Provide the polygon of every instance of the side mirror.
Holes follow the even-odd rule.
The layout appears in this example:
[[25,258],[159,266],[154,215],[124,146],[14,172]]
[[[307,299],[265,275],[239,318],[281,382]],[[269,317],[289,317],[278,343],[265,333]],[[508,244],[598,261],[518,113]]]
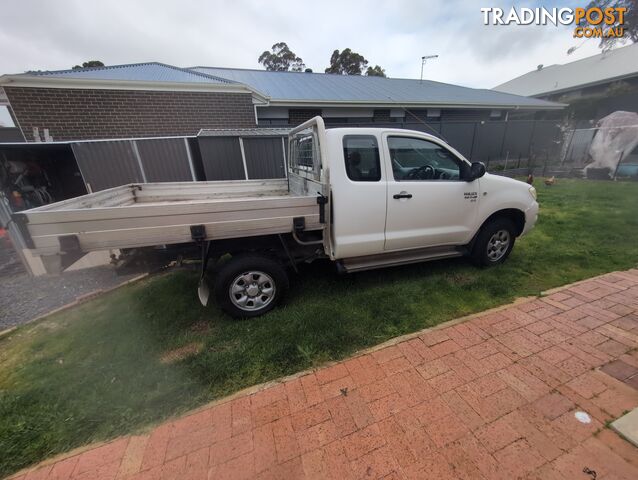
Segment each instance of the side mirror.
[[485,165],[481,162],[472,162],[467,179],[467,181],[473,181],[484,176],[486,172]]

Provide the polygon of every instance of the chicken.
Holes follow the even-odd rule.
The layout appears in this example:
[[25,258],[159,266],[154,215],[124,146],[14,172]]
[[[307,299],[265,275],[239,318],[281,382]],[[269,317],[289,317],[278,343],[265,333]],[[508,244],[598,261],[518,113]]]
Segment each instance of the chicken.
[[530,185],[533,185],[534,179],[533,175],[530,173],[527,178],[526,182]]
[[555,176],[553,176],[544,180],[545,185],[550,186],[555,184]]

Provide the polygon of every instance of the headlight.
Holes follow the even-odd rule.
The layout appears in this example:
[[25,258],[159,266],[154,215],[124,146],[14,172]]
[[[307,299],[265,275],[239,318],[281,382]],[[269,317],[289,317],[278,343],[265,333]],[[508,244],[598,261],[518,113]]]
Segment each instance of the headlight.
[[536,187],[531,186],[530,188],[529,186],[529,192],[530,194],[533,198],[535,201],[537,198],[537,192],[535,188]]

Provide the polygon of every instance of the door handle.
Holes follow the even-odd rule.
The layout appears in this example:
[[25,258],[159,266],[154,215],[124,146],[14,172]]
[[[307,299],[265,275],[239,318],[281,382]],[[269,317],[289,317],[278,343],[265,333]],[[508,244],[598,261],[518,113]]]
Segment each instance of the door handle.
[[411,199],[413,195],[406,192],[402,192],[398,194],[394,194],[393,197],[395,199],[403,199],[401,198]]

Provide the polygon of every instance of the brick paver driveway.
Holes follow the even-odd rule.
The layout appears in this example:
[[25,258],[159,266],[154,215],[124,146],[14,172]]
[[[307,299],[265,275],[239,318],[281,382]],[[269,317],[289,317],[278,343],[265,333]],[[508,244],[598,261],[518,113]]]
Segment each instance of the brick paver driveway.
[[[26,478],[139,479],[323,478],[508,479],[638,479],[638,450],[605,426],[606,422],[638,406],[638,270],[610,274],[567,287],[546,297],[517,304],[397,340],[394,344],[251,393],[244,393],[152,430],[148,435],[127,437],[42,465],[26,474]],[[576,418],[576,412],[588,413],[583,424]]]

